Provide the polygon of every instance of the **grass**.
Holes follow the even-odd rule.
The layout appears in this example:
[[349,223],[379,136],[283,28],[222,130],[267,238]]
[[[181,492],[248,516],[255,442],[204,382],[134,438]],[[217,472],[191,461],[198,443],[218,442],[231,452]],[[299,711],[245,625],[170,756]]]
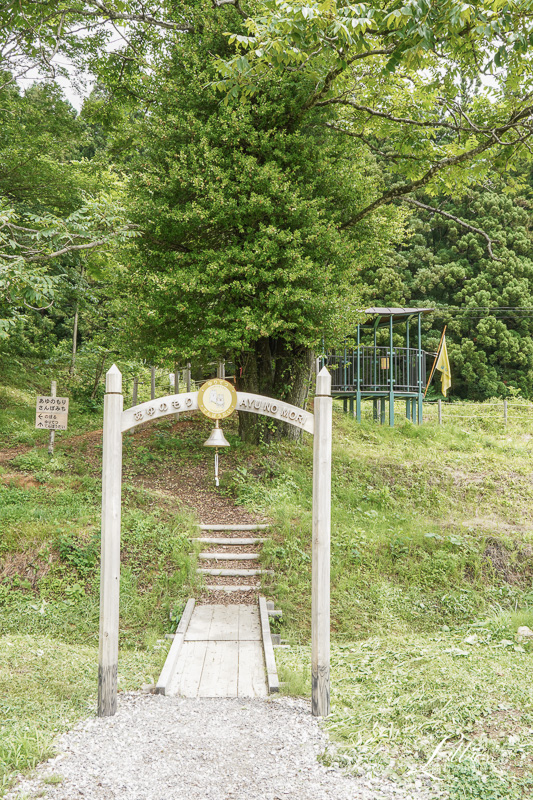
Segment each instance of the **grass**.
[[[533,784],[533,693],[530,680],[531,646],[515,641],[518,626],[533,626],[533,485],[530,478],[531,434],[525,425],[505,431],[499,421],[492,432],[451,426],[418,428],[402,422],[393,430],[365,421],[358,425],[336,408],[334,422],[332,525],[332,714],[326,723],[335,743],[327,758],[353,769],[385,774],[401,781],[422,780],[448,792],[451,799],[529,798]],[[311,446],[306,441],[298,447],[282,445],[263,454],[269,479],[259,483],[249,481],[250,472],[232,476],[232,489],[249,507],[274,510],[278,534],[265,552],[265,562],[275,570],[268,589],[284,611],[281,634],[293,644],[292,649],[276,651],[278,663],[287,693],[309,695]]]
[[[504,644],[484,631],[474,637],[452,632],[425,636],[419,634],[379,636],[332,647],[332,713],[327,725],[334,742],[328,755],[329,761],[367,772],[377,772],[403,782],[413,775],[425,775],[436,783],[446,780],[449,770],[466,759],[490,768],[493,774],[505,777],[510,790],[531,787],[530,769],[533,746],[533,692],[529,681],[531,654],[522,648],[517,650],[512,642]],[[308,693],[309,649],[301,646],[278,654],[281,676],[296,674],[304,693]]]
[[[56,735],[72,726],[80,717],[94,715],[97,686],[97,649],[93,646],[76,645],[47,636],[7,634],[0,638],[0,792],[9,786],[14,773],[28,770],[52,754],[52,742]],[[144,683],[155,683],[168,648],[166,642],[154,642],[151,647],[140,650],[123,649],[120,654],[119,684],[120,690],[137,689]]]
[[[515,640],[518,626],[533,626],[533,484],[530,477],[532,442],[526,415],[510,414],[507,430],[498,418],[419,427],[401,421],[392,431],[366,419],[358,425],[335,402],[332,504],[332,714],[326,723],[333,739],[325,760],[357,770],[388,775],[401,782],[418,781],[446,791],[450,800],[518,800],[532,795],[533,700],[530,677],[531,644]],[[47,434],[33,429],[35,393],[45,390],[30,373],[0,387],[0,443],[13,449],[15,460],[0,466],[0,716],[0,782],[7,787],[17,771],[29,769],[48,755],[55,734],[95,711],[98,624],[98,565],[100,505],[98,433],[101,417],[73,400],[69,432],[57,435],[54,457],[46,453]],[[175,626],[187,597],[199,591],[188,538],[194,519],[159,489],[179,465],[210,470],[202,444],[208,432],[201,422],[182,426],[179,437],[171,435],[170,423],[162,421],[143,433],[124,437],[125,483],[123,494],[120,687],[137,688],[157,677],[167,647],[159,640]],[[276,654],[287,693],[309,695],[311,477],[312,451],[311,441],[249,448],[238,441],[234,424],[227,420],[224,429],[233,446],[224,457],[221,490],[249,508],[274,518],[274,536],[263,552],[263,563],[275,570],[263,588],[284,611],[280,632],[293,646]]]

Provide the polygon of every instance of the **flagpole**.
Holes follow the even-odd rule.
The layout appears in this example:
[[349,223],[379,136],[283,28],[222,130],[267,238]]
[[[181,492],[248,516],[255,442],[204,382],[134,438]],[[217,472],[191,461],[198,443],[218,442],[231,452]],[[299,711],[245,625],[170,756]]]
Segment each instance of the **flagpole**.
[[438,359],[444,338],[447,327],[447,325],[445,325],[442,333],[441,338],[437,352],[433,364],[427,384],[425,389],[424,396],[424,400],[425,398],[434,373],[436,364]]

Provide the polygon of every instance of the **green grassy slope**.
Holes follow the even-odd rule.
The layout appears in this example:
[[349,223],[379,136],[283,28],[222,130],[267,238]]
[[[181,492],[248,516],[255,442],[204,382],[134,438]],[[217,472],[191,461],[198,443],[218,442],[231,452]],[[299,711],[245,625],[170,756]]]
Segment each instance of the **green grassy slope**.
[[[454,798],[530,797],[533,747],[533,690],[530,678],[533,646],[515,639],[518,626],[533,626],[533,482],[531,474],[532,428],[522,423],[504,432],[500,421],[476,431],[447,426],[415,427],[406,422],[391,430],[367,421],[359,425],[335,408],[332,525],[332,715],[327,724],[338,743],[337,761],[365,769],[378,770],[401,779],[414,775],[439,787],[446,786]],[[241,498],[259,508],[276,508],[278,535],[266,555],[275,572],[270,589],[283,609],[282,633],[297,646],[277,654],[289,690],[309,691],[311,445],[307,442],[298,448],[283,446],[264,456],[270,478],[258,484],[237,473],[232,482]]]

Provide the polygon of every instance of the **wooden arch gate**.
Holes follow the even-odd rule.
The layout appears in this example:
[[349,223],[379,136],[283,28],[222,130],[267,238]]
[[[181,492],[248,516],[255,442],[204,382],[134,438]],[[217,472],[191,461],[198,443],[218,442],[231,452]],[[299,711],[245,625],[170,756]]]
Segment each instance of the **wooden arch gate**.
[[[113,716],[117,711],[117,695],[119,624],[120,550],[122,462],[122,434],[138,425],[173,413],[198,411],[198,392],[166,396],[123,410],[122,375],[114,364],[106,375],[106,391],[104,402],[102,492],[100,611],[98,689],[98,716]],[[331,378],[325,366],[317,376],[313,414],[286,403],[259,395],[237,392],[237,410],[268,416],[291,424],[313,435],[312,580],[312,713],[316,716],[328,716],[330,708],[330,556],[332,411]]]

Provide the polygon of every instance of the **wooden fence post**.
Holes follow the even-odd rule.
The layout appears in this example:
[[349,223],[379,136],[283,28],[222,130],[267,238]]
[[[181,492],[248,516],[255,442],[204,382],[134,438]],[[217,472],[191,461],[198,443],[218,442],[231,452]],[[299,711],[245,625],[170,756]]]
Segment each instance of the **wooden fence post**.
[[505,398],[503,402],[504,406],[504,424],[506,428],[507,426],[507,399]]
[[151,400],[155,399],[155,366],[151,366]]
[[332,417],[331,376],[324,366],[317,376],[314,406],[314,433],[313,474],[312,548],[312,715],[317,716],[328,716],[330,709],[330,552]]
[[191,390],[191,363],[189,362],[187,363],[186,376],[186,391],[189,393]]
[[438,424],[441,425],[442,425],[442,401],[439,397],[438,402]]
[[[174,370],[174,394],[179,394],[179,388],[180,384],[179,377],[179,365],[175,363]],[[179,413],[174,414],[174,418],[177,422],[179,419]]]
[[[53,455],[54,451],[55,434],[55,430],[50,430],[49,438],[48,453],[49,455]],[[51,397],[56,397],[57,387],[56,381],[51,381]]]
[[121,417],[123,407],[122,384],[122,375],[115,364],[106,374],[106,394],[104,398],[101,544],[100,613],[98,688],[98,716],[113,716],[116,712],[117,700],[119,618],[120,556],[122,448]]
[[135,376],[133,381],[132,402],[132,406],[133,406],[137,405],[138,389],[138,376]]

